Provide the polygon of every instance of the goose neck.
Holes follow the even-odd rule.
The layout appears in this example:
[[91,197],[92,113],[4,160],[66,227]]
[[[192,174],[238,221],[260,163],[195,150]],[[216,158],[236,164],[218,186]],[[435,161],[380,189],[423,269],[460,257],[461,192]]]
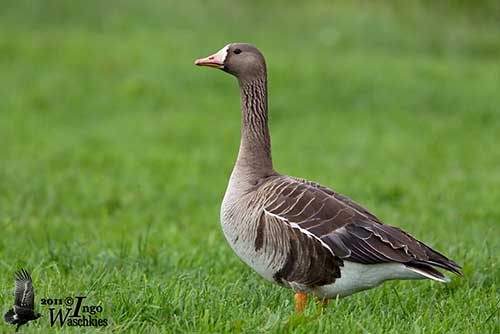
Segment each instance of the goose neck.
[[267,86],[267,80],[265,74],[251,80],[240,80],[240,87],[242,118],[241,137],[240,148],[235,169],[250,175],[260,177],[269,175],[274,172],[271,154],[271,143],[268,125],[268,109]]

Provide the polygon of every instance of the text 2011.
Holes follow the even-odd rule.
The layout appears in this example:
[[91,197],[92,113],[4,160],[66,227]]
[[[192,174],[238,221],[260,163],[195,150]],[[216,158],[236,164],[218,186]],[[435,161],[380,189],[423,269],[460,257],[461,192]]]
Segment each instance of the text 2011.
[[60,298],[59,299],[47,298],[42,298],[41,300],[41,304],[44,305],[64,305],[64,300]]

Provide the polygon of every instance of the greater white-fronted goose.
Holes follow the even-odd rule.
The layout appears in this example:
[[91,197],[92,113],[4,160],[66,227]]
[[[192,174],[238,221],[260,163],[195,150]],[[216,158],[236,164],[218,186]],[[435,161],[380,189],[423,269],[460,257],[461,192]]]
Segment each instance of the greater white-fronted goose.
[[441,282],[450,281],[435,266],[461,275],[460,266],[443,255],[427,246],[399,228],[384,224],[373,214],[350,199],[322,185],[306,180],[279,174],[273,168],[268,122],[267,76],[265,59],[259,50],[250,44],[229,44],[212,56],[196,60],[195,65],[215,67],[233,75],[238,79],[241,97],[242,124],[240,150],[221,206],[221,223],[224,234],[231,247],[242,260],[269,281],[293,289],[295,293],[295,306],[297,313],[304,310],[308,294],[314,295],[326,303],[328,299],[345,296],[377,286],[386,280],[427,278]]

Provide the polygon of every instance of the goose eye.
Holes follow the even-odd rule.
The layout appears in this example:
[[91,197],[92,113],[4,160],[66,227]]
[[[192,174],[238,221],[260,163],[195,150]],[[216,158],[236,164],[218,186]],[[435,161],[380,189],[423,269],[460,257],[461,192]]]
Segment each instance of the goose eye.
[[234,50],[235,55],[236,54],[240,54],[242,52],[241,49],[238,48]]

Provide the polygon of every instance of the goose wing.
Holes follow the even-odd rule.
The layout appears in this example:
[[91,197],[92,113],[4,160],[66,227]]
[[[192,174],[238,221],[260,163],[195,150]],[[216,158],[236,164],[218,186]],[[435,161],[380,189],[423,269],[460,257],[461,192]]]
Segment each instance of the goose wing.
[[303,234],[318,241],[322,247],[328,247],[332,254],[340,259],[365,264],[374,264],[392,262],[397,262],[415,266],[422,265],[434,265],[460,274],[460,267],[455,263],[417,240],[399,228],[383,224],[377,217],[361,206],[348,198],[335,192],[328,188],[310,181],[283,176],[274,180],[267,185],[267,192],[271,194],[266,202],[264,210],[265,215],[281,222]]
[[15,283],[16,287],[15,292],[15,307],[26,308],[34,310],[34,296],[35,298],[34,289],[32,284],[32,280],[29,273],[25,269],[21,269],[20,271],[16,273],[15,278]]

